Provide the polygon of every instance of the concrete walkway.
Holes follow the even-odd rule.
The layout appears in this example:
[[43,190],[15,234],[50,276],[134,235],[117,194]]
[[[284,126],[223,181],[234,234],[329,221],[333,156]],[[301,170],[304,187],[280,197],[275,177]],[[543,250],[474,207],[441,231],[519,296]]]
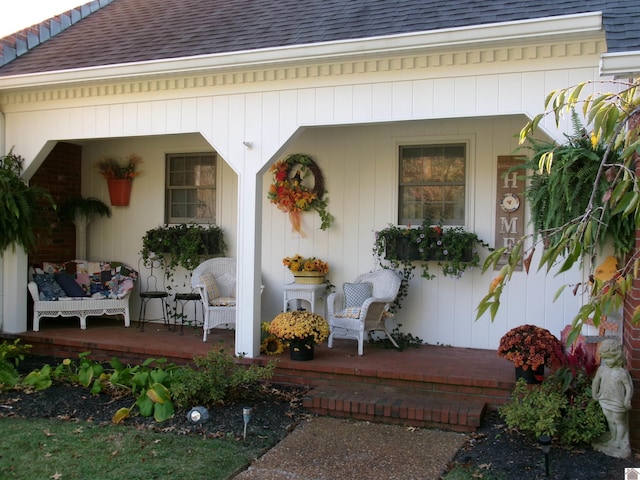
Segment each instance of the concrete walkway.
[[281,442],[252,464],[249,469],[236,476],[236,480],[388,480],[436,480],[467,438],[466,434],[371,423],[326,417],[312,417],[299,426]]

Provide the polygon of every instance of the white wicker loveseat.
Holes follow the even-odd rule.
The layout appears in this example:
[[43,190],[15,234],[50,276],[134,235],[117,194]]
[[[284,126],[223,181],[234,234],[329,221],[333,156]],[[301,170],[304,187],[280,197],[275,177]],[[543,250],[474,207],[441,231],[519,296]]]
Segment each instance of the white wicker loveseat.
[[74,260],[60,264],[45,262],[39,265],[34,265],[31,270],[33,280],[29,282],[28,288],[33,301],[33,331],[39,331],[40,319],[46,317],[54,318],[59,316],[68,317],[80,317],[80,329],[86,329],[86,320],[88,316],[112,315],[123,315],[125,327],[130,327],[129,298],[138,275],[134,269],[120,262]]

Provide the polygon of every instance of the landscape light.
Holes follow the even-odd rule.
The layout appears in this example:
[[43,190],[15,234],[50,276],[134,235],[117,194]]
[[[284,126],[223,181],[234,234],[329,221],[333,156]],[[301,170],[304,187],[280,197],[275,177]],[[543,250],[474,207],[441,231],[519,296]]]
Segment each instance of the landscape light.
[[191,409],[187,414],[187,418],[191,424],[201,424],[206,422],[209,418],[209,412],[205,407],[201,406],[196,406]]
[[542,435],[538,437],[538,441],[542,450],[544,454],[545,464],[545,477],[549,477],[550,473],[549,472],[549,453],[551,446],[551,437],[547,435]]

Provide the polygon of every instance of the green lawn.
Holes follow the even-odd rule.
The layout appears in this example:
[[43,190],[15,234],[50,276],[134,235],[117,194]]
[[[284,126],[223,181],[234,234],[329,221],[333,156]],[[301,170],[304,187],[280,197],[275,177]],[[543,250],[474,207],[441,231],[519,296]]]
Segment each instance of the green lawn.
[[210,439],[203,436],[188,436],[171,433],[159,433],[137,428],[111,425],[100,426],[87,422],[69,422],[46,419],[32,419],[0,418],[0,479],[55,479],[59,480],[82,479],[92,480],[179,479],[229,479],[261,453],[249,450],[241,441],[233,439]]

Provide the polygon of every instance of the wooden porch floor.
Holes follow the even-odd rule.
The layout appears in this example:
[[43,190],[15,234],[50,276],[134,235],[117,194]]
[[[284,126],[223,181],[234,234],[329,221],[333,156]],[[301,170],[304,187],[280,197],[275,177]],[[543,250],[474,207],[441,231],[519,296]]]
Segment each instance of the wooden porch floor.
[[[239,361],[264,363],[276,359],[278,363],[273,382],[308,386],[309,392],[303,404],[315,413],[421,426],[434,426],[467,432],[477,427],[485,408],[495,408],[505,402],[514,386],[514,370],[511,364],[497,357],[496,351],[426,345],[401,352],[366,343],[363,357],[358,357],[356,341],[336,340],[331,350],[324,343],[316,348],[314,360],[307,362],[291,361],[287,352],[278,356],[264,356]],[[78,320],[74,318],[43,319],[40,331],[13,335],[2,334],[5,339],[20,337],[24,343],[32,345],[31,352],[60,358],[77,357],[78,353],[90,351],[93,360],[110,360],[114,355],[126,363],[139,363],[148,358],[165,358],[170,362],[180,364],[189,363],[195,355],[204,355],[212,348],[226,348],[233,352],[234,331],[214,329],[205,344],[202,340],[202,329],[186,326],[181,336],[179,327],[173,331],[161,324],[146,324],[142,333],[135,322],[130,328],[124,328],[121,322],[110,318],[89,318],[86,330],[80,330]]]

